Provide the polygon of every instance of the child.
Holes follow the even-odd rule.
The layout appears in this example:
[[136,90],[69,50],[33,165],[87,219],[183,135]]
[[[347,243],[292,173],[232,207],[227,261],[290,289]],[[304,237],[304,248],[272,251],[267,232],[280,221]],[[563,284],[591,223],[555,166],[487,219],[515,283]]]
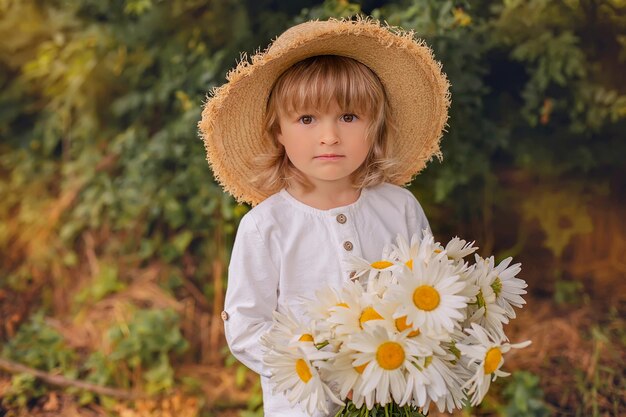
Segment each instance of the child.
[[217,179],[237,200],[255,206],[241,220],[232,251],[223,319],[227,341],[232,352],[242,363],[261,375],[265,415],[269,417],[309,416],[304,411],[290,406],[284,395],[272,392],[259,340],[272,324],[272,312],[288,308],[306,320],[298,302],[328,284],[339,287],[352,276],[344,264],[350,254],[374,260],[399,233],[407,239],[429,226],[419,202],[410,192],[400,186],[410,181],[434,155],[439,156],[439,140],[446,121],[449,104],[448,82],[427,46],[413,40],[412,35],[391,30],[374,21],[360,19],[356,21],[318,21],[301,24],[283,33],[267,51],[254,57],[252,63],[244,62],[229,74],[227,83],[215,91],[205,108],[199,126],[204,138],[209,162]]

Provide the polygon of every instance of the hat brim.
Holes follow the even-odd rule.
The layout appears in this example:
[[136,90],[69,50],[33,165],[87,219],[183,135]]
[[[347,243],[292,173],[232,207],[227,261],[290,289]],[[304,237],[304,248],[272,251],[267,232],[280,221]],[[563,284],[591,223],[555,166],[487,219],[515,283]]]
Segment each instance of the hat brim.
[[369,67],[379,78],[385,89],[393,115],[398,125],[397,135],[391,139],[393,154],[401,163],[401,174],[396,183],[401,186],[411,181],[434,155],[440,156],[439,143],[447,121],[450,102],[449,83],[438,62],[433,57],[432,51],[423,41],[414,39],[413,34],[384,26],[374,20],[360,19],[355,21],[345,20],[313,21],[296,26],[283,34],[265,51],[252,57],[251,62],[244,60],[228,74],[226,84],[215,90],[205,106],[199,126],[205,145],[208,161],[218,182],[238,201],[255,205],[269,197],[251,185],[249,181],[256,171],[252,161],[256,155],[266,152],[269,144],[264,142],[263,125],[268,97],[277,78],[292,65],[311,56],[322,55],[339,55],[354,59]]

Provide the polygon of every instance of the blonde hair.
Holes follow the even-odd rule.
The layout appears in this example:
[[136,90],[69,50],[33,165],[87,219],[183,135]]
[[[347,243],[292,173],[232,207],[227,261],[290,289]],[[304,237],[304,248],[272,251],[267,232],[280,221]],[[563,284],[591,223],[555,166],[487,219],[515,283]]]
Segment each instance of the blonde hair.
[[254,160],[258,173],[251,181],[254,186],[269,194],[274,194],[295,181],[306,189],[311,189],[312,185],[300,171],[290,162],[283,146],[275,137],[280,131],[279,116],[307,108],[315,108],[325,112],[335,101],[343,110],[367,115],[369,121],[366,140],[371,144],[369,152],[363,163],[352,175],[352,185],[358,189],[386,182],[393,182],[400,176],[400,164],[391,157],[392,149],[390,138],[395,136],[397,130],[383,86],[377,76],[365,65],[348,57],[328,55],[322,55],[308,58],[295,64],[284,72],[276,81],[268,99],[264,122],[264,141],[271,145],[267,153],[259,155]]

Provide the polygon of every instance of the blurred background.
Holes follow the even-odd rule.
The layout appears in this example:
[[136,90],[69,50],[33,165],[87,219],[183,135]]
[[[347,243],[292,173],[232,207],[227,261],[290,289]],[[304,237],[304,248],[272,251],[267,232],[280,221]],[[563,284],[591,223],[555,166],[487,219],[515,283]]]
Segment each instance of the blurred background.
[[237,204],[214,183],[196,127],[207,92],[223,83],[228,69],[266,45],[286,28],[309,19],[369,15],[414,32],[433,48],[452,84],[451,118],[442,143],[444,162],[433,161],[409,186],[424,207],[436,238],[444,242],[456,235],[478,242],[479,253],[522,262],[522,276],[529,284],[528,304],[507,329],[513,343],[531,338],[532,346],[509,355],[504,368],[514,375],[498,380],[481,406],[460,411],[459,416],[617,416],[626,414],[626,115],[626,2],[622,0],[385,1],[163,0],[0,0],[0,416],[262,416],[259,379],[233,358],[225,346],[221,317],[229,254],[238,222],[250,207]]

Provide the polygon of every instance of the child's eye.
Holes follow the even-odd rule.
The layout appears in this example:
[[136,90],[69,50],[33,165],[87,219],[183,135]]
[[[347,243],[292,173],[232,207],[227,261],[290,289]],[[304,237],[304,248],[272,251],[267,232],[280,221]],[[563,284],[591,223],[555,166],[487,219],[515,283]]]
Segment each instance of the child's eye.
[[313,117],[309,115],[304,115],[299,118],[299,121],[303,124],[308,124],[312,123],[313,119]]
[[345,114],[342,116],[342,120],[345,122],[349,122],[347,123],[353,122],[356,118],[357,120],[357,116],[353,114]]

